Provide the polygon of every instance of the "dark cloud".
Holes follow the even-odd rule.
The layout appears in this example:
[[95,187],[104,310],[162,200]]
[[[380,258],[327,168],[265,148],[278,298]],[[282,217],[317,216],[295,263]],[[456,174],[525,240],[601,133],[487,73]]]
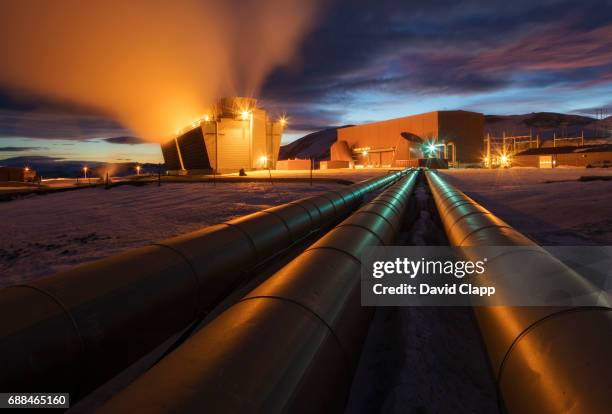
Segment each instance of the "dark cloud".
[[131,136],[117,136],[119,137],[104,138],[103,141],[104,141],[115,144],[125,144],[132,145],[149,143],[151,142],[140,138]]
[[578,114],[587,115],[597,117],[607,117],[612,116],[612,101],[611,101],[601,106],[593,107],[576,108],[570,111],[570,112]]
[[4,147],[0,147],[0,152],[23,152],[27,151],[36,150],[46,149],[46,147],[22,147],[10,146],[6,146]]
[[17,109],[0,108],[0,137],[20,137],[50,139],[87,140],[112,135],[129,135],[130,132],[113,120],[103,115],[87,112],[76,108],[71,110],[59,104],[56,108],[29,107],[25,109],[17,103]]
[[[354,100],[361,94],[384,92],[399,99],[420,99],[424,96],[483,94],[482,102],[493,103],[486,94],[516,88],[535,91],[554,86],[577,89],[612,82],[612,2],[596,0],[513,0],[411,0],[335,0],[323,11],[317,25],[303,42],[295,65],[273,71],[262,89],[262,103],[278,115],[286,113],[290,116],[290,130],[313,130],[340,124],[355,104],[368,105]],[[25,137],[82,140],[105,137],[107,142],[133,144],[139,141],[109,116],[94,109],[25,94],[18,96],[0,90],[0,137]],[[509,99],[529,101],[534,95],[526,93]],[[590,113],[591,108],[581,108],[573,112]]]
[[[281,107],[341,105],[352,100],[356,93],[383,92],[417,98],[423,95],[470,94],[497,91],[512,87],[533,88],[561,85],[579,88],[586,83],[610,82],[612,69],[612,2],[559,0],[527,1],[442,1],[438,0],[406,1],[378,0],[375,5],[365,0],[337,1],[318,28],[304,42],[300,64],[288,71],[277,71],[270,76],[264,90],[265,98]],[[308,123],[315,125],[324,123],[329,117],[323,114],[319,119],[296,120],[298,124]]]

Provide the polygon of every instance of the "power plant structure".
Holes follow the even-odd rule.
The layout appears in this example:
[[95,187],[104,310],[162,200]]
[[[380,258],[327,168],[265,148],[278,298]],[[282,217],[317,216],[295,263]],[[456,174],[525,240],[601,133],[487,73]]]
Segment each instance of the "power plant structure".
[[455,111],[437,111],[376,122],[339,129],[337,139],[330,149],[331,158],[327,168],[358,166],[387,167],[411,167],[420,165],[424,159],[435,159],[451,165],[480,163],[481,157],[481,144],[484,133],[484,114],[457,110]]
[[240,97],[222,98],[211,108],[210,113],[195,122],[186,130],[178,131],[175,137],[160,145],[168,174],[194,174],[227,173],[236,172],[242,169],[246,171],[258,169],[275,169],[285,123],[284,119],[273,121],[265,110],[258,107],[256,99]]

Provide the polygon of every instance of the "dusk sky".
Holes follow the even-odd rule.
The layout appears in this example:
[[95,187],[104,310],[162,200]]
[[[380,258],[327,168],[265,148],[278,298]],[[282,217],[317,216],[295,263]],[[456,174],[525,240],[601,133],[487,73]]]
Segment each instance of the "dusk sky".
[[[332,126],[360,123],[441,109],[465,109],[491,114],[517,114],[540,111],[574,113],[593,115],[597,109],[612,107],[612,1],[523,0],[505,1],[404,1],[378,0],[374,1],[334,1],[323,3],[295,41],[292,52],[270,64],[255,93],[261,104],[276,114],[286,113],[291,121],[283,142],[288,142],[309,132]],[[0,68],[0,158],[40,155],[77,160],[160,162],[161,156],[158,144],[142,142],[120,119],[96,107],[96,102],[57,98],[57,94],[46,94],[44,89],[16,87],[4,73],[4,63]],[[193,38],[191,48],[196,52],[208,39]],[[2,3],[0,13],[10,20],[10,12]],[[299,5],[293,13],[300,15]]]

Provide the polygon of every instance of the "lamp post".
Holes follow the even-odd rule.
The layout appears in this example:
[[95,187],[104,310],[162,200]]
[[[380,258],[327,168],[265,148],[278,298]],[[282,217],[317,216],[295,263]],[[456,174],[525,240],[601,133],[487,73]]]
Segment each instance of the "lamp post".
[[[84,179],[86,179],[87,181],[88,177],[87,174],[88,168],[89,167],[85,166],[83,168],[84,175]],[[89,179],[88,181],[90,181]]]
[[142,166],[138,165],[134,168],[136,168],[137,175],[140,175],[141,167]]
[[259,160],[260,162],[264,167],[265,168],[267,168],[269,173],[269,177],[271,185],[273,185],[272,177],[271,175],[271,171],[269,163],[269,159],[267,155],[262,155]]

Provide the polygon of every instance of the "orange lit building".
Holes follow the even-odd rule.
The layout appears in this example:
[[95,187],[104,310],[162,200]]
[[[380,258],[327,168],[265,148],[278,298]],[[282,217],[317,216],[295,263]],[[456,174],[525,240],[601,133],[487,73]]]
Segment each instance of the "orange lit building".
[[275,169],[284,127],[283,120],[273,121],[264,109],[257,107],[256,99],[235,97],[221,99],[208,113],[185,130],[180,132],[173,138],[161,145],[166,167],[170,173],[190,173],[195,174],[236,172],[240,170]]
[[428,157],[423,152],[424,146],[435,146],[434,156],[459,163],[480,163],[484,128],[484,116],[478,112],[458,111],[439,111],[409,116],[339,129],[337,141],[331,147],[331,161],[339,161],[352,162],[356,165],[384,167],[404,167],[417,165],[419,159]]
[[5,182],[9,181],[18,182],[32,182],[36,180],[37,175],[35,171],[27,167],[23,168],[9,167],[0,167],[0,182]]

